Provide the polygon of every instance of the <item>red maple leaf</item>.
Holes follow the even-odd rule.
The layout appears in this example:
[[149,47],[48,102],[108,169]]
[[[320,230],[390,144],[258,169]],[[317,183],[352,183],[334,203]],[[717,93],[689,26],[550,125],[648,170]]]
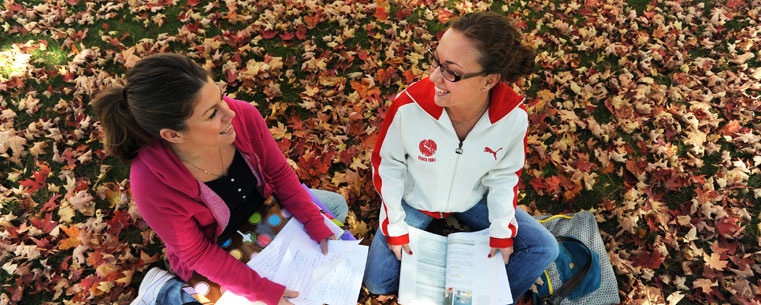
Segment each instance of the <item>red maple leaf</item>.
[[385,21],[387,18],[386,9],[383,7],[376,7],[373,16],[375,16],[378,20],[383,21]]
[[262,38],[266,39],[270,39],[276,36],[278,33],[277,31],[267,30],[263,30],[265,31],[261,31]]
[[293,32],[285,32],[279,35],[282,40],[287,41],[292,39],[295,35]]
[[200,0],[188,0],[187,3],[188,5],[192,7],[192,6],[196,6],[196,5],[200,4]]
[[546,185],[543,181],[543,178],[539,177],[535,177],[531,179],[530,184],[532,185],[533,189],[537,191],[541,191],[547,188],[547,183]]
[[559,187],[561,183],[562,182],[560,177],[556,176],[552,176],[552,177],[543,179],[545,183],[546,181],[547,187],[545,188],[547,192],[551,193],[559,189]]
[[586,172],[590,172],[592,167],[593,163],[583,159],[578,159],[574,162],[574,166],[581,171]]
[[122,211],[122,210],[118,210],[114,212],[114,216],[110,219],[104,221],[110,226],[108,232],[108,233],[113,235],[118,236],[123,228],[129,224],[130,220],[128,213]]
[[732,237],[736,232],[740,230],[740,226],[736,224],[736,219],[732,217],[726,217],[715,223],[715,225],[721,235],[727,237]]
[[411,83],[415,80],[415,76],[411,69],[407,69],[403,74],[403,75],[405,78],[405,82],[407,83]]
[[47,213],[44,219],[33,218],[31,219],[30,220],[32,224],[33,225],[46,233],[50,233],[57,225],[58,224],[56,221],[52,221],[52,213]]
[[649,253],[643,253],[632,260],[633,265],[651,269],[658,269],[664,260],[663,256],[662,258],[658,251],[653,251]]
[[36,191],[45,187],[45,183],[48,175],[50,172],[50,168],[44,164],[40,166],[40,170],[32,175],[36,178],[33,180],[27,179],[18,183],[25,186],[30,188],[25,191],[28,193],[32,193]]
[[97,277],[96,276],[91,274],[78,283],[77,285],[85,288],[89,290],[91,287],[99,282]]
[[444,24],[448,23],[452,13],[453,12],[448,9],[445,8],[441,8],[437,10],[437,19],[440,23]]
[[232,69],[230,69],[225,72],[227,84],[228,83],[233,83],[236,81],[237,77],[236,73],[234,73]]
[[304,26],[300,25],[299,25],[296,31],[296,36],[299,40],[303,40],[306,38],[306,34],[307,30]]
[[40,211],[40,213],[47,212],[45,211],[50,211],[54,209],[59,206],[56,202],[57,199],[61,197],[61,195],[60,194],[56,194],[49,199],[48,200],[43,206]]
[[742,5],[745,5],[745,1],[743,0],[728,0],[726,4],[726,6],[730,8],[734,8],[738,7]]

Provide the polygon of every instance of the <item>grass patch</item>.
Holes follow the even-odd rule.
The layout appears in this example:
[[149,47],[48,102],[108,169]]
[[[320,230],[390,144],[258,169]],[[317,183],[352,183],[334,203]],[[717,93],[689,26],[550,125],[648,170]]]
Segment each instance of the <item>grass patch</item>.
[[638,15],[642,15],[643,13],[651,2],[651,0],[626,0],[627,4],[631,7],[636,10]]
[[685,187],[678,191],[667,191],[663,198],[663,202],[667,205],[669,209],[676,210],[680,209],[682,207],[687,203],[691,202],[695,195],[695,191],[691,188]]

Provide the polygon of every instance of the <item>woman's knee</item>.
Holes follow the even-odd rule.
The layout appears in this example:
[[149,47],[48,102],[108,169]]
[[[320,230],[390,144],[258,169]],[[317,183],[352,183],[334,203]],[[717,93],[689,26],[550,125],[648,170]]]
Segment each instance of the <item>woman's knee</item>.
[[341,222],[344,222],[348,214],[348,206],[346,201],[344,197],[337,193],[329,191],[311,189],[315,195],[320,201],[331,213],[335,218]]
[[557,240],[553,234],[548,230],[545,229],[540,231],[541,233],[535,235],[537,243],[533,245],[532,252],[544,259],[547,264],[548,265],[557,258],[559,252],[559,248]]
[[364,284],[370,293],[378,295],[382,295],[395,293],[398,289],[397,283],[395,286],[395,281],[398,281],[398,279],[383,279],[368,277],[364,278]]
[[392,293],[398,290],[398,286],[400,263],[389,249],[384,236],[379,230],[375,235],[369,249],[365,270],[364,279],[365,285],[372,294],[387,294]]
[[556,259],[559,254],[559,246],[557,240],[556,240],[553,235],[553,238],[547,241],[545,246],[544,247],[543,252],[546,263],[548,265]]

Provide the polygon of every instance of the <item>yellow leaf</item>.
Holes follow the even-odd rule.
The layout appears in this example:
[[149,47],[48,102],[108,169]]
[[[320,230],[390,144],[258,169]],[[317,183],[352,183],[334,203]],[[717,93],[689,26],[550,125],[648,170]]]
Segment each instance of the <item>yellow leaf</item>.
[[359,221],[356,216],[353,212],[350,212],[347,218],[346,222],[352,235],[357,236],[361,235],[362,236],[366,236],[366,235],[369,230],[368,225],[363,221]]
[[125,275],[124,276],[116,280],[116,283],[122,284],[125,285],[125,286],[130,284],[135,271],[133,270],[125,270],[121,272]]
[[64,223],[70,223],[72,218],[75,214],[74,210],[72,209],[68,203],[64,203],[58,210],[59,220],[59,222]]
[[105,278],[109,276],[109,275],[117,270],[118,269],[114,266],[110,264],[103,264],[101,265],[100,265],[96,268],[96,272],[97,276],[101,278]]
[[121,198],[121,191],[112,189],[109,189],[104,192],[105,198],[108,203],[110,208],[113,208],[120,202]]
[[110,291],[115,285],[113,282],[109,281],[103,281],[99,283],[97,287],[99,291],[106,292],[106,293]]

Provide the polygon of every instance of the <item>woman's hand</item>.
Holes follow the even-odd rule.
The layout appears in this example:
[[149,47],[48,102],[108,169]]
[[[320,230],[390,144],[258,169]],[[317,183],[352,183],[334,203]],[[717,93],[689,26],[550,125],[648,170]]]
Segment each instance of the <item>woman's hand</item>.
[[328,253],[328,249],[327,240],[336,240],[336,239],[335,235],[332,235],[327,238],[324,239],[319,242],[322,250],[322,253],[325,255],[329,254]]
[[278,305],[293,305],[293,303],[285,299],[288,298],[293,298],[298,297],[299,293],[299,292],[286,289],[280,299],[278,303]]
[[502,254],[504,262],[504,264],[508,264],[510,255],[513,253],[513,246],[509,246],[511,247],[503,248],[491,248],[491,250],[488,257],[490,258],[496,255],[497,250],[499,250]]
[[389,245],[388,248],[393,252],[397,259],[401,261],[401,253],[402,249],[411,256],[413,254],[409,246],[409,244],[404,244],[402,245]]

